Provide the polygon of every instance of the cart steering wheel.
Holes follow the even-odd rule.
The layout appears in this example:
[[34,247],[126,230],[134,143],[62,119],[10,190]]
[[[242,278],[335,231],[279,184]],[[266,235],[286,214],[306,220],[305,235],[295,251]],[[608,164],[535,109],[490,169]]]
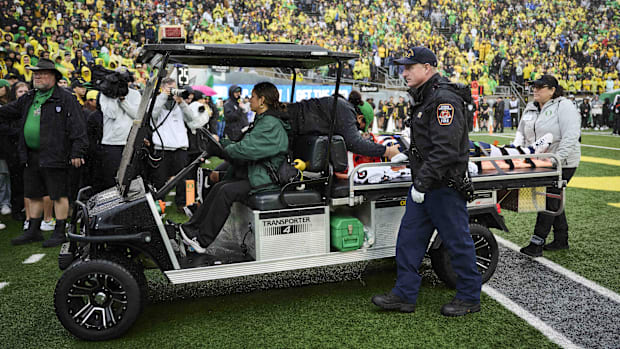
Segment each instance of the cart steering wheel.
[[[197,129],[200,134],[200,138],[204,140],[205,137],[207,141],[201,146],[201,150],[206,150],[222,158],[225,153],[225,150],[215,135],[209,132],[206,128],[202,127]],[[212,148],[215,147],[215,149]]]

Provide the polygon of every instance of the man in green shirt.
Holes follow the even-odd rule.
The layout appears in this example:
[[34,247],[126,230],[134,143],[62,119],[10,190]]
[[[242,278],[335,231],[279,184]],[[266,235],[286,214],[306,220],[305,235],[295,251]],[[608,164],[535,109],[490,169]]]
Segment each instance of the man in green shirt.
[[20,236],[12,240],[11,244],[18,245],[43,240],[40,226],[43,209],[43,196],[49,195],[54,202],[54,208],[57,222],[52,236],[42,244],[45,248],[59,245],[66,241],[65,234],[65,223],[68,216],[69,206],[68,193],[69,195],[68,170],[69,166],[79,167],[83,164],[88,145],[85,120],[80,106],[75,97],[68,91],[56,85],[62,76],[51,60],[42,57],[36,66],[27,68],[33,71],[34,90],[29,91],[21,98],[0,108],[0,121],[21,119],[23,127],[20,131],[18,149],[20,161],[24,166],[24,196],[30,199],[30,227]]

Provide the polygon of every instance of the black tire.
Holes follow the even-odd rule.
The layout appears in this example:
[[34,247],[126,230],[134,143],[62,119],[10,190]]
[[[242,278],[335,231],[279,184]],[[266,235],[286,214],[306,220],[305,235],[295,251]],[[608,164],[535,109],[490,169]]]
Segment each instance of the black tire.
[[136,261],[123,256],[118,253],[105,253],[98,256],[97,255],[97,259],[102,259],[114,262],[124,267],[131,273],[138,283],[140,289],[140,293],[144,296],[140,299],[142,300],[141,307],[143,307],[147,300],[148,283],[144,273],[144,269],[143,265]]
[[[482,276],[482,284],[486,283],[493,275],[497,266],[499,258],[499,252],[497,242],[490,230],[486,227],[480,224],[472,223],[470,226],[470,230],[476,251],[476,262],[479,270]],[[455,288],[457,277],[451,266],[450,257],[446,247],[442,244],[438,249],[430,250],[429,252],[433,269],[438,277],[450,288]]]
[[86,340],[95,341],[108,340],[122,336],[133,324],[141,312],[145,296],[140,283],[128,268],[116,262],[100,259],[79,262],[67,269],[59,280],[54,293],[54,304],[57,317],[65,328],[76,337]]

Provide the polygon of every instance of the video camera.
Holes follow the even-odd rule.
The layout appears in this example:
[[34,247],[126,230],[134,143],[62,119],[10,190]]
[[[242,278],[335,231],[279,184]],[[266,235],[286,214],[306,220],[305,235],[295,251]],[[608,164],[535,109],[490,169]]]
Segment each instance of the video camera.
[[133,74],[126,70],[120,71],[113,71],[105,68],[99,65],[96,65],[91,69],[92,73],[92,84],[94,88],[98,90],[106,96],[112,98],[124,97],[128,94],[129,84],[133,82],[134,80]]

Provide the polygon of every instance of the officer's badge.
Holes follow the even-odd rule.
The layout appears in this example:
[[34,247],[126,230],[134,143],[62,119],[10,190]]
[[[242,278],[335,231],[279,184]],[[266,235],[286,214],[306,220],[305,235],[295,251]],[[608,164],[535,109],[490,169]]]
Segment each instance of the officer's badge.
[[420,111],[417,115],[417,117],[418,119],[422,117],[423,113],[421,112]]
[[62,111],[62,107],[60,106],[56,106],[55,110],[56,108],[56,113],[60,113]]
[[437,108],[437,117],[439,125],[445,126],[451,124],[453,119],[454,111],[454,107],[450,104],[440,104]]

